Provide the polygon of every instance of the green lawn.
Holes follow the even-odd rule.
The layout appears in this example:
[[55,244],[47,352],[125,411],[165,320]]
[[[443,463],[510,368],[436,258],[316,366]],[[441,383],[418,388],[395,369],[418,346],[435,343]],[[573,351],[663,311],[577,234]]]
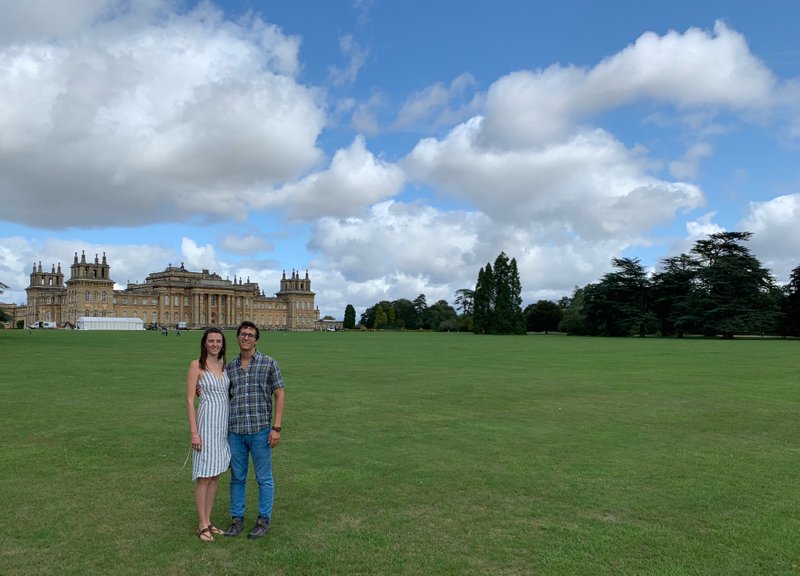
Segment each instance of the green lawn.
[[[272,530],[267,538],[253,542],[243,536],[203,544],[196,538],[190,462],[184,468],[189,442],[183,395],[186,368],[199,349],[200,333],[115,332],[0,331],[2,355],[0,434],[0,574],[67,574],[472,575],[739,575],[800,574],[800,342],[776,340],[601,339],[558,336],[484,337],[462,334],[392,333],[263,333],[260,348],[280,360],[287,388],[283,440],[275,453],[276,499]],[[224,474],[214,518],[218,526],[228,525],[228,476]],[[254,524],[256,488],[250,473],[246,530]],[[236,351],[235,337],[228,333],[229,356]]]

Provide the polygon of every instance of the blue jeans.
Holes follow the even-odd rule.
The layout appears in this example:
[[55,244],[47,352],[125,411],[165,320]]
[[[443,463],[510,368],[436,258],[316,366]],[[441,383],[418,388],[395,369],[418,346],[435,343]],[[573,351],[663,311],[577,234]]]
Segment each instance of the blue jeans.
[[246,484],[249,460],[249,456],[252,456],[256,480],[259,486],[258,501],[258,509],[259,517],[271,518],[274,498],[274,485],[271,461],[271,449],[268,442],[270,431],[268,427],[254,435],[229,433],[228,438],[231,454],[230,511],[232,517],[244,518],[245,506]]

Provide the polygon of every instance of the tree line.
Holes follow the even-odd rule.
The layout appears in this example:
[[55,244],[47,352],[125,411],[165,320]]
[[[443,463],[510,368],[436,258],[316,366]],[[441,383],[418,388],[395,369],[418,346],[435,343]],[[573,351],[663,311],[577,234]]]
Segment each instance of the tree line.
[[732,338],[737,334],[764,334],[800,337],[800,265],[792,271],[788,285],[782,288],[778,287],[772,275],[750,251],[745,244],[753,235],[749,232],[720,232],[695,242],[690,252],[661,260],[659,270],[650,276],[637,258],[616,258],[611,261],[615,270],[603,276],[600,281],[574,290],[571,298],[563,299],[559,304],[563,314],[558,330],[576,334],[619,336],[656,334],[681,337],[687,334]]
[[[412,301],[405,299],[378,302],[361,315],[360,326],[371,329],[397,329],[447,331],[470,331],[480,334],[525,334],[525,322],[521,305],[521,287],[516,260],[508,258],[505,253],[500,253],[493,265],[489,263],[479,271],[475,289],[461,289],[456,292],[455,304],[458,310],[443,299],[428,307],[426,297],[423,293]],[[344,328],[355,328],[355,310],[349,304],[345,311]]]
[[[460,329],[459,317],[457,312],[446,300],[440,300],[429,306],[425,294],[421,294],[412,301],[403,298],[392,301],[382,301],[369,308],[361,315],[360,322],[361,326],[372,329],[394,329],[448,331],[456,331]],[[351,306],[347,308],[343,325],[346,329],[354,327],[355,310],[348,312]]]
[[[360,320],[360,326],[376,329],[413,329],[470,331],[476,334],[517,334],[558,331],[572,334],[606,336],[653,335],[678,338],[688,334],[732,338],[737,334],[763,334],[800,337],[800,265],[794,269],[786,286],[778,287],[772,275],[744,244],[753,236],[751,232],[720,232],[695,242],[690,252],[660,260],[660,268],[651,275],[638,258],[612,258],[613,270],[594,283],[575,288],[572,295],[556,302],[541,300],[522,309],[521,287],[516,260],[501,252],[493,264],[487,263],[478,273],[475,288],[459,289],[455,295],[455,309],[443,299],[428,307],[423,293],[414,300],[381,301],[365,311]],[[349,304],[345,314],[345,328],[355,328],[355,310]]]

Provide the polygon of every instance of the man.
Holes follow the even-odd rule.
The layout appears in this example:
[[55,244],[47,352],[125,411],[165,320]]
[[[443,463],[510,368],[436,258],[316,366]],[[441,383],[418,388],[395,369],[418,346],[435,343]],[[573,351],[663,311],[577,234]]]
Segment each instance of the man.
[[[230,408],[228,436],[231,454],[230,508],[232,520],[228,529],[224,532],[225,536],[237,536],[243,529],[246,485],[249,457],[252,457],[258,489],[258,520],[247,538],[256,539],[263,537],[269,531],[274,498],[274,483],[272,473],[271,450],[277,446],[281,437],[281,425],[284,408],[284,385],[277,361],[255,349],[261,333],[256,325],[249,321],[243,321],[238,328],[237,336],[240,352],[238,357],[227,363],[226,368],[230,381]],[[274,398],[274,420],[271,422]]]

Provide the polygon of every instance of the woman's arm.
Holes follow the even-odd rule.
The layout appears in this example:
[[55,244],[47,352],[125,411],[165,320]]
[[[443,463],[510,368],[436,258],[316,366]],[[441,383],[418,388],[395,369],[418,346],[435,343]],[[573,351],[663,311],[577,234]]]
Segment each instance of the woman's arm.
[[195,408],[195,400],[198,388],[198,382],[201,372],[198,360],[193,360],[190,364],[186,378],[186,394],[187,410],[191,439],[191,445],[193,449],[200,450],[202,443],[198,431]]

